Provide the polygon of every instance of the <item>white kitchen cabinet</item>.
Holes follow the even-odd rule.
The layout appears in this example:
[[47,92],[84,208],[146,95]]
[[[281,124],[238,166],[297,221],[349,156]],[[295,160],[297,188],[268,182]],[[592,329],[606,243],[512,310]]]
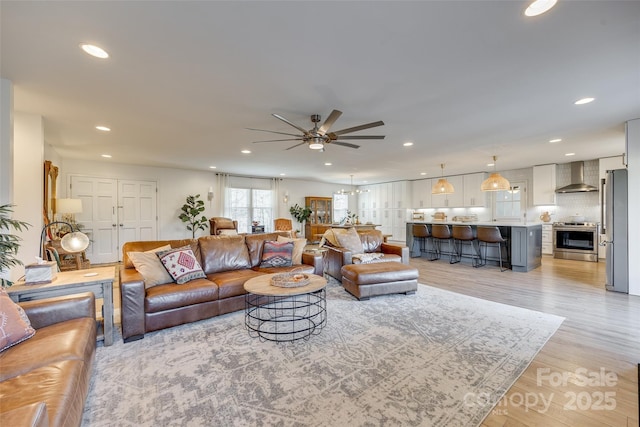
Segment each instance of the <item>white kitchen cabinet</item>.
[[[463,175],[445,177],[454,187],[454,193],[450,194],[432,194],[431,198],[432,202],[432,207],[437,208],[445,208],[464,207],[464,201],[463,178]],[[435,177],[432,181],[432,185],[437,183],[437,179]]]
[[397,241],[406,242],[406,226],[407,218],[409,214],[406,209],[394,209],[393,212],[392,227],[390,240]]
[[533,205],[556,205],[556,164],[548,164],[550,165],[533,166]]
[[481,188],[482,183],[486,178],[486,173],[475,173],[462,176],[463,177],[464,207],[487,207],[487,192],[482,191]]
[[553,226],[550,224],[542,224],[542,254],[553,255]]
[[432,208],[431,195],[431,191],[432,179],[422,179],[420,180],[413,181],[412,188],[412,202],[410,208],[417,209]]
[[404,209],[411,208],[410,203],[410,197],[411,195],[409,190],[410,188],[408,181],[397,181],[391,183],[392,200],[392,204],[391,208],[398,209]]

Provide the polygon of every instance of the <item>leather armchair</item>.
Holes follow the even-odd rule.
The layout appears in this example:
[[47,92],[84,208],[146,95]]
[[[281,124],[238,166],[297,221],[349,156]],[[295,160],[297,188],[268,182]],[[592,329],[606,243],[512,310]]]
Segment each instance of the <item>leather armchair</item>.
[[210,235],[219,235],[221,230],[235,230],[237,233],[238,227],[238,221],[227,218],[221,217],[213,217],[209,219],[210,227]]
[[[363,244],[364,253],[379,253],[384,255],[374,262],[400,262],[407,265],[409,264],[409,247],[394,244],[384,243],[381,230],[363,230],[358,232],[359,237]],[[324,246],[328,250],[325,256],[324,272],[340,281],[342,277],[341,270],[342,266],[346,265],[353,264],[353,253],[347,249],[341,247],[329,246]]]
[[292,226],[292,220],[287,218],[277,218],[275,219],[274,220],[274,231],[286,231],[291,233],[291,237],[296,237],[296,234]]

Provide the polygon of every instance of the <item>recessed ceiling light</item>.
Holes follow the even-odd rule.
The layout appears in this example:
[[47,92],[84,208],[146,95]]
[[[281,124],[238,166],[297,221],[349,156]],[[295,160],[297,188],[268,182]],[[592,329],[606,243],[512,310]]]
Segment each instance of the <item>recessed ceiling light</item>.
[[286,176],[286,174],[284,173],[280,173],[280,176]]
[[487,167],[492,167],[496,165],[493,163],[489,163],[488,162]]
[[427,175],[427,172],[421,172],[420,175],[425,176],[423,175]]
[[215,169],[218,167],[214,166],[209,166],[210,169]]
[[412,146],[413,144],[413,142],[407,142],[403,143],[403,146],[408,147],[408,146]]
[[252,152],[249,150],[245,150],[247,149],[243,150],[242,149],[241,153],[245,154],[249,154]]
[[328,162],[324,163],[325,166],[332,166],[332,163]]
[[85,43],[81,43],[80,46],[83,51],[90,55],[101,59],[105,59],[109,57],[109,55],[106,51],[99,47],[91,44]]
[[368,183],[368,181],[367,180],[363,180],[363,183]]
[[573,153],[566,153],[565,156],[573,156],[576,154],[572,152]]
[[546,12],[552,8],[557,2],[557,0],[535,0],[527,7],[524,13],[525,15],[530,17],[537,16]]
[[594,101],[596,99],[592,97],[585,97],[574,102],[575,105],[582,105],[590,103]]
[[112,158],[112,155],[106,154],[102,154],[101,157],[106,158]]
[[106,132],[110,131],[112,130],[108,127],[104,126],[96,126],[95,128],[98,130]]
[[557,139],[553,139],[549,140],[549,143],[557,143],[562,141],[562,139],[560,138],[555,138]]

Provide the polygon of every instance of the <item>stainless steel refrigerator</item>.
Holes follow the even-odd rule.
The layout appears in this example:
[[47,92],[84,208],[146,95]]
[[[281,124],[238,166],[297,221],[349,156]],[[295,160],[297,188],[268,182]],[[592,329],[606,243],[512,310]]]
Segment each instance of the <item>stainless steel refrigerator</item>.
[[607,290],[628,293],[629,286],[628,267],[628,175],[626,169],[607,170],[606,178],[602,180],[602,224],[601,233],[604,234],[602,242],[606,247],[606,274],[605,285]]

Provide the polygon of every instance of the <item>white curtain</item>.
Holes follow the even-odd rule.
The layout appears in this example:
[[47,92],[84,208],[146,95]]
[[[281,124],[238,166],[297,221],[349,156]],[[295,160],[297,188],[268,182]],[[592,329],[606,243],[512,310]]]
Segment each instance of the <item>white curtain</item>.
[[219,216],[225,217],[229,217],[229,210],[227,206],[227,189],[229,186],[229,174],[217,173],[217,189],[216,193],[217,199],[216,208]]
[[[271,205],[273,215],[273,219],[281,217],[280,210],[282,199],[282,195],[280,194],[281,184],[281,179],[277,178],[271,178],[271,190],[273,195],[272,200],[272,207]],[[272,223],[270,227],[272,229],[273,225]]]

